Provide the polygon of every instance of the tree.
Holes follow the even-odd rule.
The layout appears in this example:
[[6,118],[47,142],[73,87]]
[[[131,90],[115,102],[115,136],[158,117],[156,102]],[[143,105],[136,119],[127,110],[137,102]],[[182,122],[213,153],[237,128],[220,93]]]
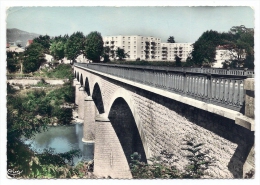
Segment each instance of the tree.
[[111,50],[109,46],[105,46],[103,49],[103,55],[102,53],[103,61],[104,62],[109,62],[110,60],[110,54]]
[[49,53],[50,41],[50,36],[46,35],[44,36],[40,35],[39,37],[33,39],[33,43],[39,43],[44,49],[44,53]]
[[172,36],[170,36],[167,41],[167,43],[175,43],[174,37]]
[[52,43],[50,47],[50,54],[53,55],[54,59],[58,60],[62,60],[60,59],[64,58],[65,54],[65,43],[64,43],[61,41],[56,41]]
[[85,37],[82,32],[75,32],[77,33],[73,33],[68,39],[65,45],[65,55],[69,60],[73,60],[73,63],[77,57],[81,54],[83,54],[84,47],[85,41]]
[[226,53],[230,56],[230,60],[225,62],[225,66],[224,64],[223,67],[227,67],[228,66],[233,68],[234,67],[247,67],[253,69],[254,67],[254,31],[251,29],[244,27],[246,26],[240,25],[242,26],[233,26],[228,33],[223,33],[222,35],[223,45],[225,45],[225,48],[230,52]]
[[23,72],[24,72],[28,73],[33,72],[39,69],[40,65],[44,62],[45,62],[44,55],[44,49],[41,44],[33,42],[25,51],[24,54],[23,68]]
[[216,47],[222,43],[221,40],[221,34],[216,31],[213,31],[212,30],[204,32],[194,44],[193,50],[192,53],[191,52],[193,62],[196,66],[211,65],[215,62],[216,48]]
[[19,61],[18,63],[19,59],[19,54],[15,52],[9,52],[5,53],[7,54],[7,68],[8,72],[13,73],[11,72],[15,72],[20,68],[18,67]]
[[181,59],[181,58],[176,55],[175,57],[175,61],[176,67],[181,67],[182,66]]
[[125,50],[120,48],[121,47],[118,47],[115,52],[116,54],[116,58],[117,56],[118,60],[123,60],[125,58],[129,57],[129,54],[124,52],[126,51]]
[[103,41],[102,37],[100,33],[96,31],[89,33],[86,37],[85,54],[86,57],[94,62],[100,62],[100,57],[102,56],[103,52]]

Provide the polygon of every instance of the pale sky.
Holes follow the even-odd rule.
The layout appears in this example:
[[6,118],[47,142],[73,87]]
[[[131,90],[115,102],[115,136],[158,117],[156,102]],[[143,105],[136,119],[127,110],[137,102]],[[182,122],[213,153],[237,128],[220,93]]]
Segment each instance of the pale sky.
[[7,28],[16,28],[28,32],[53,36],[68,34],[78,31],[82,32],[86,35],[92,31],[96,31],[100,32],[102,36],[117,35],[138,35],[160,37],[164,43],[169,36],[174,36],[176,42],[194,42],[200,37],[202,33],[208,30],[215,30],[221,32],[227,32],[233,26],[244,25],[249,28],[254,28],[254,9],[245,6],[233,7],[225,7],[221,6],[215,7],[212,6],[208,7],[143,7],[90,7],[83,6],[73,7],[45,7],[11,7],[6,11]]

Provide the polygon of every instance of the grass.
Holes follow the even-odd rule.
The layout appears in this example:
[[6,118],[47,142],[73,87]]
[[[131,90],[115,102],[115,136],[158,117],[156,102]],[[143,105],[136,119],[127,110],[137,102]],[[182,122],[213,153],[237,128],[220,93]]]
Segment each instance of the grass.
[[35,72],[34,75],[35,76],[48,78],[52,78],[65,79],[65,78],[69,79],[73,79],[73,75],[72,68],[70,64],[60,64],[54,69],[44,69],[40,71]]

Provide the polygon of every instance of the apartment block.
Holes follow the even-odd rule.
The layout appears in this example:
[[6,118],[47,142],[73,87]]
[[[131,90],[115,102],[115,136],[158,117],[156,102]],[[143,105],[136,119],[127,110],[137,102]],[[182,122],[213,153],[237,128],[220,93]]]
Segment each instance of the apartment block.
[[189,53],[191,52],[192,48],[191,43],[161,43],[161,39],[155,37],[149,36],[150,37],[137,35],[128,36],[124,36],[120,35],[118,36],[107,36],[103,37],[104,45],[104,47],[108,46],[110,48],[111,52],[110,54],[111,58],[115,58],[115,51],[118,47],[124,49],[126,53],[128,53],[130,57],[125,59],[128,60],[135,60],[138,58],[142,59],[140,60],[159,61],[163,60],[166,61],[173,61],[175,60],[175,56],[177,55],[183,60],[181,61],[185,61]]
[[192,51],[193,47],[192,48],[192,43],[161,43],[162,53],[162,60],[173,61],[175,61],[175,57],[177,56],[181,58],[181,61],[185,62],[188,56],[189,56]]

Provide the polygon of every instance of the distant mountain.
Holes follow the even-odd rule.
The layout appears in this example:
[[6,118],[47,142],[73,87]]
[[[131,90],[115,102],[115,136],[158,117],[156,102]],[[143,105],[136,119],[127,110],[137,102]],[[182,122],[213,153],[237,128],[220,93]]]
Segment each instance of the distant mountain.
[[23,47],[25,46],[28,40],[31,40],[41,35],[33,33],[31,33],[24,31],[14,28],[12,29],[7,29],[7,42],[15,42],[16,44],[20,43]]

